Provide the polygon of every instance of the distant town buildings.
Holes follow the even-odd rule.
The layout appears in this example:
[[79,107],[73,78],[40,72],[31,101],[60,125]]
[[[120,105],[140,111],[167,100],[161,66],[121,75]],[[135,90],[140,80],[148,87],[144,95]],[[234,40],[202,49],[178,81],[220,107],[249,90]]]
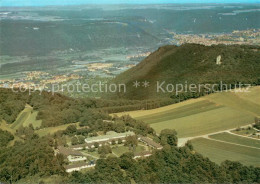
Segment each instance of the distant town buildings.
[[248,30],[234,31],[232,33],[228,34],[227,33],[223,34],[211,35],[213,34],[177,34],[173,32],[168,33],[173,34],[174,38],[177,42],[178,46],[186,43],[192,43],[204,45],[208,46],[222,44],[226,45],[230,45],[235,44],[240,45],[244,44],[249,45],[259,45],[260,43],[260,29],[252,29]]

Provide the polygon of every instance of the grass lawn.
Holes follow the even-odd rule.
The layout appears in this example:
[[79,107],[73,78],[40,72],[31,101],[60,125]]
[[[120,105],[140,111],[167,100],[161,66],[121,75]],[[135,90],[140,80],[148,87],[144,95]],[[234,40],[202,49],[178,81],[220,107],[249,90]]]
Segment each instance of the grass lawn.
[[[112,150],[112,152],[119,156],[120,156],[125,153],[128,152],[129,152],[129,147],[125,146],[122,145],[122,146],[113,147]],[[145,151],[145,147],[143,146],[137,146],[135,152],[138,153],[144,151]]]
[[250,146],[258,148],[260,148],[260,140],[253,140],[255,139],[246,138],[239,136],[234,135],[227,133],[219,133],[221,134],[217,134],[210,136],[210,138],[220,140],[227,142],[229,142],[243,145]]
[[90,152],[87,150],[79,151],[83,153],[81,154],[84,154],[86,156],[90,156],[94,158],[95,159],[100,157],[100,156],[97,151],[97,148],[94,152]]
[[260,159],[259,154],[260,156],[260,150],[258,149],[251,148],[240,146],[230,144],[202,138],[200,138],[191,141],[194,148],[197,152],[207,157],[218,164],[226,160],[237,161],[241,162],[243,164],[247,165],[260,166]]

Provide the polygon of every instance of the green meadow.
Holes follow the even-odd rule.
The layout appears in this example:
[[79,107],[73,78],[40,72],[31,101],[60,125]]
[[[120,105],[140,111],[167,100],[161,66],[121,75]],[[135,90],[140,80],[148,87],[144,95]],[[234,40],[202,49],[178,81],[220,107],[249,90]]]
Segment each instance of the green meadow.
[[240,145],[235,145],[231,143],[225,143],[207,139],[203,138],[199,138],[191,141],[194,148],[197,152],[207,157],[211,160],[219,164],[225,160],[238,161],[246,165],[260,166],[260,156],[259,158],[260,153],[260,149],[251,148]]
[[260,149],[260,139],[258,140],[250,138],[243,137],[236,135],[235,135],[228,133],[224,132],[226,133],[222,133],[209,136],[210,138],[223,141],[237,144],[253,147],[258,148]]

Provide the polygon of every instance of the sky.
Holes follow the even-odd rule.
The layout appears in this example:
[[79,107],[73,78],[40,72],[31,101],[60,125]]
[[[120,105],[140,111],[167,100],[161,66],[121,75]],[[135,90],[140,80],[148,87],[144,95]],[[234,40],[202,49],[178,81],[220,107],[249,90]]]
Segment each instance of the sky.
[[71,5],[90,4],[154,4],[175,3],[260,3],[260,0],[0,0],[0,7],[7,6],[39,6],[60,5]]

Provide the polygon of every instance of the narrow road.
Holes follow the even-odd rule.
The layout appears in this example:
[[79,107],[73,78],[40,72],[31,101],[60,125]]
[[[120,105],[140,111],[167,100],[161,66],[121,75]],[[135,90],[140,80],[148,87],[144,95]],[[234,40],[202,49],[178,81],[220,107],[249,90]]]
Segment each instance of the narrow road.
[[[204,138],[209,139],[209,136],[222,133],[230,133],[237,136],[240,136],[248,138],[250,137],[240,135],[232,133],[231,131],[235,130],[237,128],[231,128],[233,129],[229,129],[220,131],[207,134],[203,135],[196,136],[183,138],[179,138],[178,141],[178,147],[182,147],[185,146],[186,143],[190,140],[192,140],[198,138]],[[250,125],[241,126],[241,128],[253,127],[252,126],[252,124],[248,124]],[[253,139],[260,140],[256,138],[251,138],[251,137],[249,138]]]
[[208,137],[207,139],[214,141],[220,142],[228,144],[232,144],[233,145],[246,147],[255,149],[259,149],[260,151],[260,148],[255,147],[251,146],[243,145],[230,142],[223,141],[221,140],[213,139]]
[[228,133],[232,134],[233,135],[242,137],[250,139],[259,140],[260,140],[260,139],[246,136],[233,133],[234,132],[229,131]]

